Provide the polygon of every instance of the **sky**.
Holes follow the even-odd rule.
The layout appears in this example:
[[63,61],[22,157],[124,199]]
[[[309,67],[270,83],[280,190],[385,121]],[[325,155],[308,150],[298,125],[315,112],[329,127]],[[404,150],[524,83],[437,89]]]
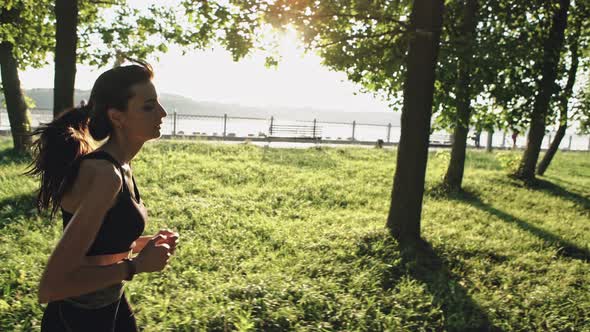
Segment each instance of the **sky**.
[[[256,53],[238,62],[234,62],[228,52],[221,48],[190,52],[183,56],[178,48],[172,46],[166,54],[160,55],[159,61],[150,61],[155,71],[154,83],[160,93],[170,93],[182,95],[198,101],[210,101],[251,106],[269,106],[310,107],[320,109],[344,111],[361,111],[384,112],[388,111],[387,103],[369,94],[360,93],[360,86],[348,81],[344,73],[331,71],[321,65],[321,58],[314,54],[305,54],[294,33],[286,33],[280,44],[280,52],[283,58],[277,68],[265,68],[264,63],[264,54]],[[21,73],[21,82],[24,89],[53,87],[54,72],[51,58],[49,66],[39,69],[30,69]],[[76,89],[90,90],[95,79],[100,73],[108,68],[96,68],[77,65]]]

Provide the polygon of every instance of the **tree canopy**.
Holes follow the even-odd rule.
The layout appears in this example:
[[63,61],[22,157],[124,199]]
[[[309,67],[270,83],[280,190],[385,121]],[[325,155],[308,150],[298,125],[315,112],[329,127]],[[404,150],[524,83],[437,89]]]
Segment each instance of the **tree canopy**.
[[0,42],[6,42],[13,45],[13,53],[21,70],[30,67],[38,68],[47,64],[47,54],[52,51],[55,44],[54,34],[55,30],[53,23],[54,18],[53,13],[53,5],[52,1],[44,0],[5,0],[3,5],[0,5]]

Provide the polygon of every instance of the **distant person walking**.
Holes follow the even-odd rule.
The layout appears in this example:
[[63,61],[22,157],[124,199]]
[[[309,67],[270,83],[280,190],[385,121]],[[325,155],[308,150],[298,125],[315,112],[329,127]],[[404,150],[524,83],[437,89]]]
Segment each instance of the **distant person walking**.
[[516,145],[518,134],[519,136],[519,132],[516,130],[514,130],[512,136],[513,144],[512,149],[516,149],[517,145]]
[[476,131],[472,137],[474,144],[476,148],[480,148],[480,143],[481,131]]
[[[132,279],[135,274],[162,271],[176,248],[178,233],[161,229],[156,235],[142,236],[147,220],[147,212],[129,164],[146,141],[160,137],[160,126],[166,113],[160,104],[152,81],[153,73],[149,64],[140,62],[132,65],[113,68],[100,75],[94,85],[88,102],[62,113],[59,117],[34,132],[39,136],[34,144],[36,155],[29,173],[40,176],[41,183],[37,203],[38,209],[50,209],[52,217],[61,208],[64,229],[63,234],[48,261],[40,282],[38,296],[40,303],[48,303],[41,324],[41,331],[138,331],[136,321],[124,291],[124,282]],[[93,139],[97,141],[107,139],[104,144],[94,150]]]

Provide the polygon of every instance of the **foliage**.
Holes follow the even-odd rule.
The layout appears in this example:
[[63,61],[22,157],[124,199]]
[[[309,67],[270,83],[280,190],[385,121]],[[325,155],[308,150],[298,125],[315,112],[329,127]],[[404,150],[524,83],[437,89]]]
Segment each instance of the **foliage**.
[[[527,126],[540,82],[542,63],[543,42],[547,36],[554,4],[550,2],[538,1],[521,2],[501,0],[480,0],[479,23],[477,29],[476,52],[474,56],[474,70],[472,74],[473,105],[474,109],[472,121],[477,131],[498,128],[521,130]],[[457,70],[456,65],[461,43],[463,37],[457,29],[460,20],[452,17],[459,15],[458,2],[451,1],[447,7],[447,22],[445,40],[441,49],[437,95],[438,104],[442,111],[437,120],[437,126],[448,128],[454,124],[455,104],[456,95],[454,88]],[[579,3],[571,10],[577,13],[569,17],[585,17],[584,6]],[[565,84],[562,79],[567,72],[566,68],[562,64],[559,68],[560,83]],[[555,118],[557,107],[552,107],[548,118]],[[573,38],[573,29],[567,29],[568,39]],[[564,50],[562,59],[566,59]],[[555,92],[559,92],[556,84]]]
[[55,28],[53,24],[54,17],[53,10],[53,2],[46,0],[5,0],[0,7],[0,42],[10,42],[14,47],[13,52],[16,58],[18,64],[21,69],[32,67],[38,68],[47,64],[47,54],[53,51],[55,44]]
[[[249,14],[238,11],[235,6],[206,1],[192,1],[179,0],[169,2],[169,6],[150,6],[147,13],[140,19],[131,18],[131,21],[137,21],[140,31],[157,37],[152,40],[159,43],[154,47],[160,51],[166,51],[169,45],[173,43],[182,47],[184,53],[189,49],[202,49],[215,44],[220,44],[233,55],[234,60],[239,60],[249,53],[255,46],[255,37],[260,36],[258,20]],[[137,16],[140,12],[136,10],[131,13],[119,13],[118,16],[122,18]],[[256,45],[259,49],[264,48],[260,45]]]
[[287,28],[291,28],[297,31],[308,50],[319,53],[323,60],[323,64],[333,70],[345,72],[349,80],[360,84],[364,90],[372,92],[390,101],[393,107],[401,108],[399,101],[404,74],[404,62],[408,39],[411,35],[408,31],[409,1],[398,1],[394,2],[358,0],[334,1],[315,1],[303,0],[294,2],[281,0],[265,2],[259,2],[243,0],[233,1],[228,4],[221,2],[193,1],[183,0],[177,16],[189,16],[188,29],[180,36],[181,44],[202,47],[213,41],[219,42],[233,54],[235,60],[242,58],[254,49],[261,49],[269,53],[267,64],[272,66],[278,63],[275,43],[267,44],[268,36]]
[[[590,69],[590,23],[587,21],[590,16],[590,10],[589,3],[585,3],[582,0],[573,6],[567,28],[565,45],[567,46],[562,53],[558,82],[558,92],[553,101],[552,108],[559,109],[567,108],[568,118],[568,126],[578,121],[583,124],[584,120],[587,116],[585,101],[586,96],[584,90],[586,83],[576,84],[588,74]],[[550,113],[547,120],[548,124],[556,124],[559,126],[562,119],[557,117],[557,112]],[[574,84],[568,91],[567,82],[570,81]],[[576,71],[571,70],[577,67]]]
[[[113,60],[117,54],[124,54],[128,56],[143,59],[154,53],[167,52],[167,46],[165,42],[157,38],[158,33],[165,33],[162,29],[155,28],[159,19],[162,25],[169,24],[171,17],[156,16],[157,12],[153,9],[147,12],[129,7],[126,0],[95,1],[91,0],[78,0],[79,13],[78,22],[78,59],[81,63],[85,63],[96,66],[103,66]],[[48,54],[53,52],[55,47],[54,6],[54,1],[11,0],[0,6],[0,16],[7,15],[18,16],[17,20],[6,23],[0,22],[0,41],[18,42],[15,46],[14,52],[21,69],[31,67],[41,67],[48,64]]]
[[[459,78],[460,64],[468,60],[471,62],[469,73],[469,82],[468,87],[470,91],[471,109],[471,118],[476,125],[478,131],[493,126],[494,119],[486,115],[493,104],[489,92],[490,87],[494,82],[498,71],[507,64],[494,57],[494,53],[489,50],[497,45],[490,45],[490,26],[493,25],[496,13],[490,5],[490,0],[477,1],[477,13],[474,18],[477,23],[473,40],[468,40],[469,36],[464,33],[463,29],[466,1],[448,1],[445,5],[445,16],[443,32],[441,36],[441,45],[437,71],[437,80],[435,84],[435,102],[434,111],[437,112],[433,129],[451,129],[457,125],[457,112],[459,100],[459,89],[464,87],[459,87],[457,83]],[[465,59],[465,53],[468,43],[473,43],[473,56],[469,59]]]
[[[518,6],[511,10],[512,15],[499,17],[503,27],[511,27],[512,31],[503,31],[507,37],[500,40],[497,54],[500,58],[510,56],[515,57],[510,66],[503,69],[500,73],[497,84],[491,92],[498,104],[504,108],[510,110],[501,121],[509,128],[513,126],[524,128],[528,123],[533,104],[540,84],[542,62],[542,43],[549,33],[551,13],[554,9],[555,4],[551,2],[537,2],[523,3],[524,7]],[[571,65],[572,55],[566,46],[577,42],[582,70],[587,67],[589,42],[588,1],[573,1],[569,11],[567,28],[565,34],[566,39],[562,50],[558,50],[561,54],[558,69],[558,77],[553,88],[553,97],[547,113],[547,123],[554,123],[558,114],[559,104],[563,98],[570,98],[562,93],[567,82],[568,66]],[[513,26],[502,20],[512,20],[516,15],[525,21],[517,20]],[[579,22],[581,26],[582,34],[575,34]]]
[[[573,123],[578,122],[580,125],[577,131],[581,134],[590,134],[590,82],[589,78],[590,72],[590,23],[588,19],[590,16],[590,2],[580,2],[585,5],[576,11],[573,19],[574,24],[578,25],[578,31],[568,35],[569,39],[569,44],[576,43],[580,62],[578,72],[577,89],[574,90],[567,106],[570,108],[568,113],[569,119],[568,123]],[[570,55],[569,59],[571,67],[571,60],[572,56]]]
[[586,87],[577,94],[578,105],[575,106],[575,111],[573,115],[573,119],[579,121],[580,125],[578,129],[578,134],[590,134],[590,81],[586,81]]
[[79,21],[78,33],[79,37],[78,56],[78,61],[94,66],[104,66],[122,56],[139,59],[146,59],[151,55],[167,52],[168,48],[166,39],[167,35],[161,27],[175,20],[173,17],[158,16],[153,6],[146,11],[130,7],[125,0],[118,0],[96,3],[92,1],[80,0]]
[[[538,330],[586,330],[590,328],[590,277],[588,273],[589,214],[590,164],[586,153],[564,153],[556,156],[555,167],[547,172],[546,184],[534,191],[506,178],[496,155],[472,151],[466,158],[465,194],[448,197],[424,197],[423,236],[433,247],[420,252],[399,246],[382,228],[388,210],[395,153],[388,149],[335,148],[309,149],[275,149],[244,145],[222,145],[181,142],[148,143],[133,162],[134,173],[150,214],[147,233],[153,233],[163,226],[179,230],[181,237],[177,253],[164,273],[139,275],[126,288],[140,324],[147,331],[235,330],[239,327],[265,331],[354,330],[387,331],[450,330],[483,330],[488,327],[509,331]],[[4,292],[0,302],[0,331],[38,331],[43,308],[36,303],[36,289],[42,269],[61,232],[61,222],[36,213],[32,201],[37,181],[21,175],[29,159],[10,152],[8,140],[0,140],[0,257],[0,288]],[[439,158],[429,158],[428,186],[441,180],[436,171],[447,166],[442,152]]]
[[408,42],[412,35],[409,25],[410,1],[398,1],[394,2],[358,0],[346,1],[300,1],[295,5],[288,1],[277,1],[266,10],[266,18],[274,26],[290,25],[297,29],[308,48],[316,51],[323,58],[323,64],[334,70],[346,73],[349,80],[360,84],[366,91],[373,92],[389,101],[391,108],[401,110],[401,93],[405,75],[405,60]]
[[504,169],[508,174],[514,174],[517,170],[520,162],[520,158],[512,152],[501,151],[496,153],[496,157]]
[[[335,1],[289,1],[279,0],[264,2],[240,0],[229,2],[185,1],[179,0],[182,5],[167,9],[153,9],[161,17],[187,17],[186,21],[177,21],[168,37],[181,45],[202,48],[214,43],[220,43],[233,54],[237,61],[254,49],[264,49],[269,52],[268,65],[278,64],[272,45],[265,45],[263,40],[273,33],[267,25],[279,30],[291,28],[296,30],[309,51],[318,53],[327,67],[347,74],[349,80],[360,84],[363,89],[389,101],[392,109],[401,109],[401,94],[405,68],[404,61],[411,29],[408,25],[411,1],[392,2],[359,0]],[[552,8],[546,1],[521,2],[504,0],[481,0],[479,5],[474,62],[471,81],[473,116],[472,121],[477,131],[493,128],[522,129],[526,127],[538,85],[542,54],[542,42],[548,31]],[[445,24],[442,35],[435,94],[435,111],[439,113],[433,128],[451,128],[455,125],[457,61],[465,40],[459,29],[462,19],[463,1],[445,1]],[[574,19],[587,17],[585,0],[574,3]],[[586,42],[581,42],[582,54],[588,54]],[[560,66],[560,77],[566,74],[566,66]],[[573,30],[568,29],[568,38],[572,38]],[[555,111],[549,115],[555,117]]]

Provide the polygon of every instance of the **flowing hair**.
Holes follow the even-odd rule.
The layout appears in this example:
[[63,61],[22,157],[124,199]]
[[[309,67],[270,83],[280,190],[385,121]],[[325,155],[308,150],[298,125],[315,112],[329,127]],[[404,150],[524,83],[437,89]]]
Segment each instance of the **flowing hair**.
[[52,121],[38,127],[32,134],[37,137],[32,146],[34,157],[26,174],[40,177],[40,186],[36,201],[36,206],[39,211],[48,209],[53,217],[60,206],[63,195],[71,188],[78,174],[81,157],[96,149],[96,142],[109,138],[113,130],[107,111],[111,109],[123,112],[127,110],[128,100],[133,97],[132,85],[149,82],[153,77],[153,71],[150,65],[141,61],[133,60],[138,64],[116,67],[101,74],[94,84],[89,101],[86,105],[73,108],[65,111]]
[[62,113],[50,123],[43,124],[35,130],[32,134],[38,137],[32,145],[34,158],[27,174],[39,177],[41,183],[36,202],[37,209],[40,211],[51,207],[51,216],[55,214],[64,193],[72,184],[77,174],[77,168],[73,167],[78,158],[90,152],[95,148],[88,134],[88,125],[90,118],[88,109],[90,105],[74,108]]

